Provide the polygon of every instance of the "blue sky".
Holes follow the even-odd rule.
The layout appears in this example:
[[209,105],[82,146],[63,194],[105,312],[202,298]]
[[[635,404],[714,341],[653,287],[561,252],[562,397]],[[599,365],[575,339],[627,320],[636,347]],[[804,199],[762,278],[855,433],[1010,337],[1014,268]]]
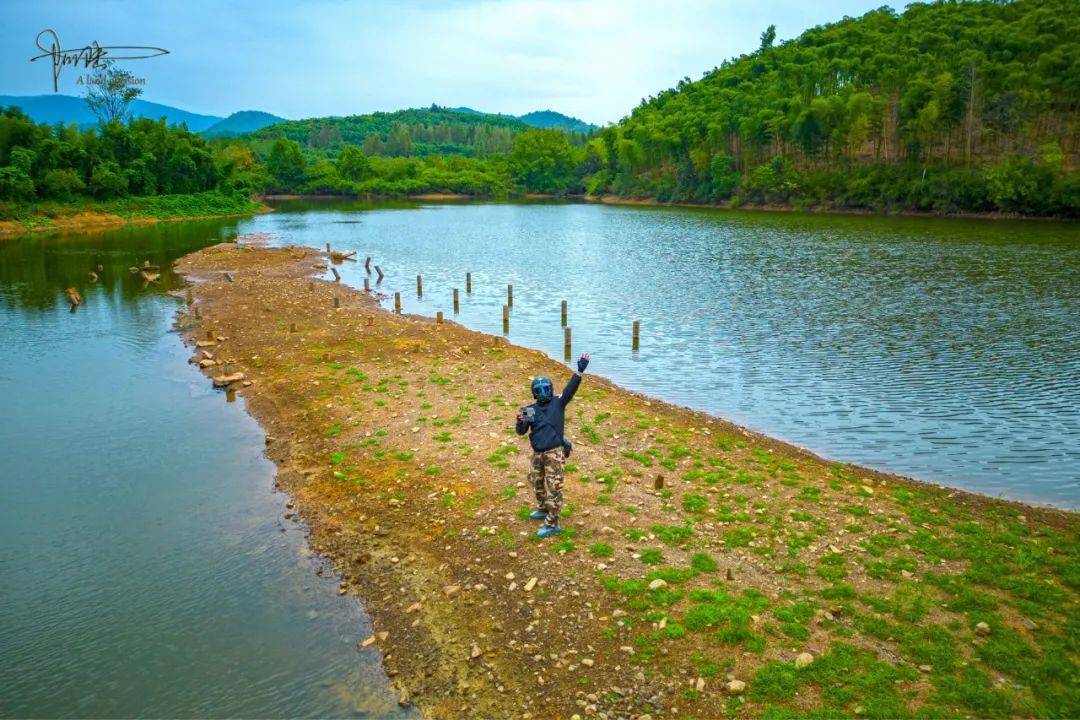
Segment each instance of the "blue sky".
[[[146,80],[144,99],[220,116],[241,109],[260,109],[290,118],[352,114],[437,104],[516,114],[547,107],[600,124],[619,120],[645,97],[671,86],[686,75],[694,79],[723,60],[756,49],[762,29],[774,22],[780,40],[795,37],[806,28],[880,7],[882,0],[772,0],[732,2],[725,0],[670,0],[666,3],[631,0],[453,0],[241,2],[198,0],[160,2],[4,0],[0,3],[0,94],[30,95],[52,92],[50,67],[44,62],[30,63],[39,30],[54,29],[65,47],[81,47],[96,39],[101,45],[154,45],[171,50],[170,56],[128,62],[125,67]],[[72,70],[61,77],[60,93],[81,94]]]

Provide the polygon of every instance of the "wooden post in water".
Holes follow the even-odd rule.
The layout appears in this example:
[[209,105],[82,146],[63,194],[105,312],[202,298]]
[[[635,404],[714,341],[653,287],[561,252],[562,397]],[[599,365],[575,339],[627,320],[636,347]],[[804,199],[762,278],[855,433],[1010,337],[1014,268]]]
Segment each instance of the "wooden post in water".
[[470,295],[472,291],[471,272],[466,272],[466,293]]
[[443,322],[443,312],[441,311],[437,311],[436,322],[438,324],[442,324]]
[[376,265],[375,268],[377,275],[377,283],[381,283],[384,278],[384,274],[380,267],[381,266]]
[[634,320],[632,328],[632,350],[636,352],[639,350],[640,328],[640,321]]
[[331,245],[328,241],[328,243],[326,243],[326,251],[328,254],[332,252],[331,249]]
[[364,277],[364,291],[370,291],[370,280],[368,277]]
[[395,312],[397,313],[401,313],[401,297],[400,292],[395,292],[395,300],[394,298]]
[[453,310],[454,314],[459,314],[459,292],[457,288],[453,288]]
[[512,308],[513,305],[513,285],[508,283],[507,288],[507,305]]
[[572,337],[571,327],[567,326],[564,329],[564,356],[565,360],[569,361],[571,357]]
[[423,294],[423,288],[422,279],[421,275],[417,275],[416,284],[417,282],[417,296],[422,298]]
[[509,330],[509,323],[510,319],[509,312],[509,306],[504,304],[502,307],[503,331],[504,334],[508,334]]
[[340,281],[341,277],[338,271],[333,267],[331,267],[332,274],[333,274],[336,282]]
[[366,273],[370,275],[371,273],[371,258],[369,255],[365,260],[365,267]]
[[561,300],[561,326],[566,328],[567,324],[568,313],[567,300]]

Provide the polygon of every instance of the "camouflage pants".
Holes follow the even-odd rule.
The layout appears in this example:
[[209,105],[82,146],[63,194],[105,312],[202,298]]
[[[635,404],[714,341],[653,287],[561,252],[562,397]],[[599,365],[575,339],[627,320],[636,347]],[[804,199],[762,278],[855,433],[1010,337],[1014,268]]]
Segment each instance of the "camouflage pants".
[[539,508],[545,510],[547,514],[545,522],[549,525],[558,524],[559,515],[563,504],[563,472],[565,460],[565,452],[562,446],[554,449],[533,453],[529,478],[534,487]]

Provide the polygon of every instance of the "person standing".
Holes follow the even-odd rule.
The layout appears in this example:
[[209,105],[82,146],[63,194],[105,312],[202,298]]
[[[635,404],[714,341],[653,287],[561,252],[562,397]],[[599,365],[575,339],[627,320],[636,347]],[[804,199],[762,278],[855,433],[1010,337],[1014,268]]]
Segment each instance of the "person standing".
[[577,361],[577,370],[566,384],[561,394],[555,397],[552,380],[544,375],[532,379],[531,390],[535,402],[521,409],[516,419],[515,430],[519,436],[529,432],[529,440],[533,451],[529,479],[535,490],[538,506],[529,516],[533,519],[543,519],[544,523],[536,535],[542,538],[561,533],[559,518],[563,502],[563,468],[572,446],[564,436],[565,410],[577,391],[590,360],[589,353],[583,353]]

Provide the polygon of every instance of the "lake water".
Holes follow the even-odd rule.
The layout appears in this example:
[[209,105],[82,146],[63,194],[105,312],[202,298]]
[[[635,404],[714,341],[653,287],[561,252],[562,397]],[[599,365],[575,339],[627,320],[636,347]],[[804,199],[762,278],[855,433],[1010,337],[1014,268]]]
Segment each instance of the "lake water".
[[[405,311],[433,315],[438,310],[472,328],[500,334],[507,283],[515,286],[509,339],[563,357],[560,300],[568,300],[574,352],[592,351],[592,370],[629,387],[721,416],[826,455],[963,489],[1070,508],[1080,504],[1080,225],[1066,223],[777,214],[579,204],[395,204],[294,202],[240,224],[240,231],[273,233],[277,242],[325,246],[373,257],[386,273],[381,292],[401,291]],[[345,282],[363,285],[363,265],[340,265]],[[631,351],[631,323],[641,320],[641,350]],[[461,313],[452,315],[453,287],[461,289]],[[423,275],[425,296],[417,299],[415,275]],[[473,293],[465,294],[465,272],[472,272]],[[527,379],[522,377],[522,400],[527,399]]]
[[[171,717],[399,716],[375,652],[355,647],[371,628],[357,599],[337,597],[335,581],[319,578],[301,527],[283,520],[285,498],[273,491],[273,465],[262,456],[263,435],[240,403],[228,404],[193,366],[171,326],[178,302],[164,293],[180,284],[168,268],[173,258],[241,232],[269,232],[280,242],[333,247],[373,256],[388,274],[379,289],[402,292],[406,311],[453,316],[450,290],[462,289],[459,322],[499,334],[507,282],[515,286],[509,339],[562,357],[559,301],[567,298],[575,351],[592,350],[595,371],[632,388],[718,414],[826,454],[970,490],[1072,507],[1080,506],[1080,246],[1076,224],[808,216],[564,204],[298,204],[249,220],[167,224],[88,235],[0,241],[0,716]],[[147,287],[126,269],[147,259],[164,268],[160,283]],[[79,286],[86,302],[72,315],[62,291]],[[363,264],[340,265],[345,281],[363,285]],[[642,321],[641,349],[631,349],[630,327]],[[103,264],[100,282],[90,285],[86,272]],[[425,296],[415,297],[416,274],[424,275]],[[464,273],[473,274],[473,293],[464,293]]]
[[[166,267],[176,257],[235,234],[236,221],[161,225],[94,235],[0,241],[0,598],[0,717],[73,717],[387,717],[399,714],[375,653],[355,646],[371,629],[357,599],[338,597],[335,580],[319,578],[301,526],[283,520],[285,496],[273,492],[273,465],[262,455],[263,434],[238,401],[230,405],[187,360],[189,354],[171,328],[178,302],[163,293],[180,282]],[[147,259],[166,268],[159,283],[148,287],[126,269]],[[86,302],[72,315],[62,294],[70,286],[80,287]],[[103,264],[100,282],[89,285],[87,272]]]

